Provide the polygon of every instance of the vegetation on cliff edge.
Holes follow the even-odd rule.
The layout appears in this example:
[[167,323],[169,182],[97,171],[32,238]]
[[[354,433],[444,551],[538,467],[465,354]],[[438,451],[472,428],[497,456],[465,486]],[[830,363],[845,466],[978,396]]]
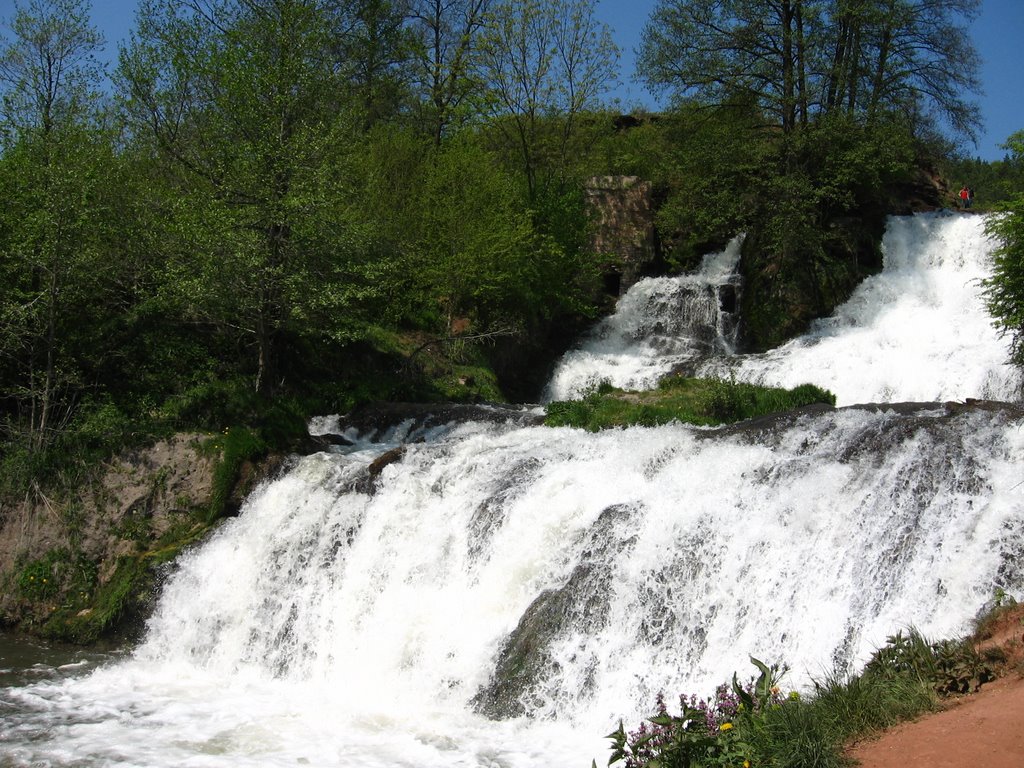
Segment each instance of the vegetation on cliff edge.
[[678,713],[659,695],[654,716],[629,731],[622,724],[610,735],[612,755],[608,765],[620,763],[626,768],[709,768],[713,766],[742,766],[748,768],[775,766],[838,768],[849,764],[843,749],[853,739],[869,735],[938,707],[944,698],[973,692],[1007,666],[1007,654],[998,646],[978,650],[986,636],[985,625],[1015,610],[1018,624],[1022,619],[1013,599],[1002,594],[981,620],[973,637],[932,642],[913,629],[893,635],[874,653],[860,674],[833,673],[813,682],[808,693],[784,693],[781,687],[786,668],[750,658],[760,674],[742,685],[736,675],[707,699],[684,695],[678,696]]
[[663,378],[656,389],[639,392],[618,389],[605,382],[579,400],[553,402],[547,405],[545,423],[549,426],[568,426],[581,427],[591,431],[633,425],[654,426],[676,421],[709,426],[726,424],[815,404],[835,405],[835,395],[812,384],[806,384],[790,389],[763,386],[730,380],[690,378],[672,375]]

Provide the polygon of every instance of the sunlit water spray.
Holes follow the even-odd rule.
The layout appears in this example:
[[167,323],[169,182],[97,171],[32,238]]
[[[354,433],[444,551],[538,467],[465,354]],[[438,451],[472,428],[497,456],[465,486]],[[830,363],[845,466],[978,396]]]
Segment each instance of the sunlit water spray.
[[723,253],[706,259],[701,271],[691,276],[643,280],[621,299],[614,315],[601,322],[585,340],[561,361],[544,396],[548,400],[579,398],[602,380],[625,389],[651,389],[663,375],[673,371],[788,387],[810,382],[835,392],[839,405],[874,402],[962,400],[969,397],[1017,401],[1021,393],[1022,375],[1008,363],[1009,343],[999,336],[984,305],[980,280],[990,274],[993,243],[984,232],[985,218],[945,212],[890,218],[883,244],[884,270],[865,281],[833,316],[815,321],[807,334],[762,355],[735,354],[737,317],[721,309],[721,290],[737,291],[738,277],[732,273],[738,260],[738,240]]
[[710,360],[701,372],[734,375],[740,380],[789,387],[810,381],[835,392],[839,404],[874,402],[959,400],[970,397],[1016,401],[1021,395],[1021,373],[1008,364],[1009,341],[1000,338],[984,305],[980,280],[990,274],[993,243],[985,234],[983,217],[936,213],[890,219],[883,243],[884,271],[862,283],[848,301],[832,317],[816,322],[808,334],[762,355],[740,356],[729,361]]
[[144,642],[130,657],[81,678],[56,678],[0,692],[0,764],[30,766],[373,766],[545,768],[607,762],[605,735],[622,719],[631,724],[650,712],[657,691],[707,693],[734,673],[752,673],[747,656],[791,664],[791,686],[830,671],[854,669],[892,632],[911,624],[934,637],[960,634],[998,586],[1018,595],[1024,586],[1024,488],[1020,483],[1024,438],[1019,411],[999,408],[849,409],[792,417],[746,429],[636,428],[599,433],[475,422],[429,432],[371,482],[366,467],[383,449],[412,436],[410,424],[385,435],[387,442],[305,457],[280,479],[262,486],[210,540],[181,558],[166,584]]
[[557,367],[543,395],[544,402],[578,398],[605,380],[618,388],[639,390],[652,388],[667,373],[703,358],[734,352],[738,327],[737,294],[739,279],[735,272],[740,254],[741,238],[735,238],[722,253],[707,255],[696,273],[673,278],[647,278],[634,285],[618,303],[615,313],[603,320],[586,336],[578,347],[566,354]]

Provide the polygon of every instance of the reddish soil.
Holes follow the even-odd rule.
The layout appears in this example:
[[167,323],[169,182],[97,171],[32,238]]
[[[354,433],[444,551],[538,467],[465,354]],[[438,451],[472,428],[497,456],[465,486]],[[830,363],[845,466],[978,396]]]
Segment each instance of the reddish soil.
[[989,648],[1001,648],[1007,659],[999,665],[1000,677],[973,694],[948,700],[940,711],[892,728],[876,738],[862,741],[851,746],[847,754],[865,768],[1019,768],[1024,767],[1024,604],[1003,613],[984,633],[977,645],[982,652]]

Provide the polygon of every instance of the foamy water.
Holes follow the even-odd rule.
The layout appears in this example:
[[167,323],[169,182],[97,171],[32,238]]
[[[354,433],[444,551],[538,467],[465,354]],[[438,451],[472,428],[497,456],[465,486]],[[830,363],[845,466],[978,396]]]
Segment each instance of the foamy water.
[[1009,364],[1009,343],[996,332],[982,298],[980,280],[990,275],[993,244],[984,233],[984,217],[936,213],[890,219],[883,245],[884,272],[865,281],[833,317],[817,322],[809,333],[763,355],[741,356],[726,362],[711,360],[702,372],[736,376],[740,380],[789,387],[809,381],[834,391],[839,405],[872,402],[964,400],[969,397],[1016,401],[1021,396],[1021,372]]

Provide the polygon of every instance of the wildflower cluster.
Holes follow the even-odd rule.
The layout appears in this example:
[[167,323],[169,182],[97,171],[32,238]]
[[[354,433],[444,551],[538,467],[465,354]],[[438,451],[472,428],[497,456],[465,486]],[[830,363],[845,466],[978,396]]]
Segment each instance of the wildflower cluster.
[[54,575],[54,564],[50,558],[44,558],[30,563],[24,567],[19,575],[18,582],[19,591],[22,597],[32,600],[43,600],[53,598],[59,592],[59,581]]
[[622,725],[608,737],[612,740],[612,756],[608,765],[622,761],[625,768],[645,768],[656,765],[662,768],[689,768],[693,766],[732,766],[736,768],[750,768],[754,761],[751,747],[744,737],[767,710],[782,703],[783,697],[777,683],[785,671],[776,666],[768,667],[756,659],[750,658],[761,673],[757,679],[741,685],[734,674],[731,685],[725,684],[718,687],[713,698],[707,699],[683,695],[679,696],[680,714],[674,715],[669,712],[662,694],[656,696],[657,714],[628,734]]

